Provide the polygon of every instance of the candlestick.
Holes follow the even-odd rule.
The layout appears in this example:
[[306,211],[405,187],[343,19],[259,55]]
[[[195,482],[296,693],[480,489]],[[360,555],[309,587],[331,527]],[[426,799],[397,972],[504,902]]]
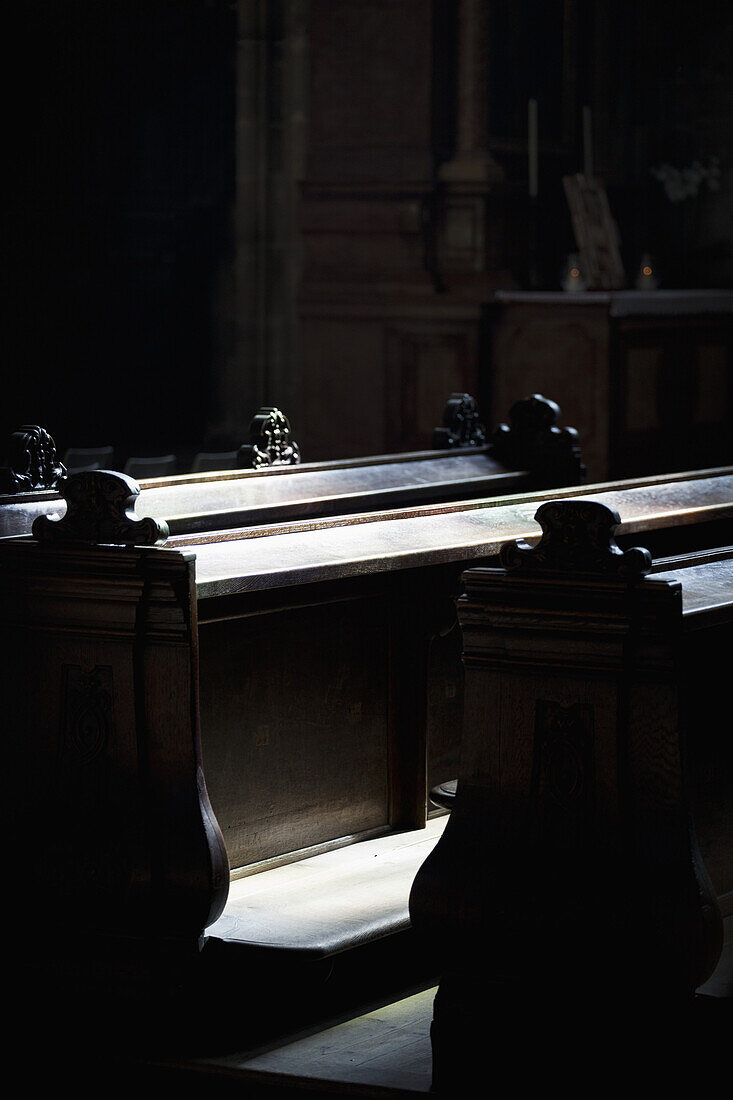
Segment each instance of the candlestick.
[[528,160],[529,192],[530,197],[536,197],[538,193],[538,109],[537,100],[533,98],[528,101]]
[[635,282],[636,289],[641,290],[655,290],[659,285],[659,281],[656,269],[656,265],[649,253],[644,253],[641,258],[638,271]]
[[587,180],[591,180],[593,176],[592,128],[590,107],[584,105],[582,113],[583,135],[584,173]]
[[565,266],[562,275],[561,285],[566,292],[573,293],[584,292],[587,288],[587,283],[582,270],[580,253],[570,253],[567,258]]

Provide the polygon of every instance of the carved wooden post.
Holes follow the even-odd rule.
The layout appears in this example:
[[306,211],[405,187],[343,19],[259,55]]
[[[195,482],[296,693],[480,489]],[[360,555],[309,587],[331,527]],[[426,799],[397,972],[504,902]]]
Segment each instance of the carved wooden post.
[[165,524],[132,515],[138,484],[123,474],[95,470],[70,476],[63,484],[68,509],[62,518],[41,516],[33,523],[36,539],[9,540],[0,548],[5,654],[2,695],[8,721],[5,737],[13,780],[5,790],[14,818],[25,827],[17,881],[25,933],[41,955],[46,944],[49,971],[78,977],[85,971],[104,986],[154,974],[166,958],[175,973],[176,961],[196,954],[205,927],[217,918],[226,900],[229,876],[225,847],[208,799],[201,766],[198,720],[198,646],[193,553],[157,549],[168,533]]
[[509,412],[509,424],[500,423],[490,437],[480,419],[477,400],[467,393],[452,393],[443,411],[443,425],[433,430],[433,446],[438,449],[491,447],[491,453],[511,469],[531,471],[534,488],[555,487],[577,484],[583,479],[585,471],[581,458],[577,431],[573,428],[560,428],[557,423],[562,411],[557,404],[536,393],[514,403]]
[[37,425],[23,425],[12,434],[9,443],[8,466],[0,468],[0,493],[16,494],[16,493],[56,489],[66,473],[65,467],[58,460],[54,440],[45,429]]
[[300,463],[300,451],[298,445],[292,437],[289,421],[279,408],[273,407],[261,407],[250,422],[250,441],[240,447],[238,455],[238,466],[246,468],[258,469],[273,466],[288,466]]
[[713,970],[721,949],[721,921],[709,880],[699,857],[685,792],[683,732],[680,725],[677,647],[682,617],[681,586],[661,578],[647,578],[650,555],[640,548],[622,552],[612,538],[619,516],[597,502],[580,499],[544,503],[536,513],[544,534],[535,549],[523,543],[503,548],[503,569],[474,569],[464,574],[466,593],[459,601],[466,673],[462,765],[454,807],[443,837],[416,877],[410,903],[412,923],[443,969],[433,1020],[434,1087],[450,1089],[481,1067],[490,1035],[497,1039],[497,1054],[533,1021],[536,1035],[567,1042],[613,1005],[627,1021],[635,1001],[646,1013],[688,1000]]
[[478,402],[468,393],[452,393],[449,398],[443,411],[443,425],[434,429],[433,436],[433,447],[437,449],[447,449],[471,447],[483,447],[487,444],[486,430],[479,418]]
[[532,472],[535,488],[559,487],[577,484],[583,480],[585,468],[581,461],[577,430],[571,427],[561,429],[557,424],[561,411],[557,404],[539,394],[533,394],[515,403],[509,411],[509,424],[499,424],[491,439],[496,457],[513,469],[526,468]]

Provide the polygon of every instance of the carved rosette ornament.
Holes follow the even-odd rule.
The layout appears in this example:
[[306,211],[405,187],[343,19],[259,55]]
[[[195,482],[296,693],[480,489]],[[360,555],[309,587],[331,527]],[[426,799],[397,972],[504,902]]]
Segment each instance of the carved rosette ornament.
[[480,421],[477,400],[467,393],[451,393],[443,413],[443,426],[433,429],[433,447],[437,449],[446,449],[476,447],[481,447],[487,444],[487,435],[485,425]]
[[301,459],[298,444],[292,439],[290,424],[283,412],[275,407],[261,407],[249,425],[250,441],[240,447],[238,454],[238,463],[240,467],[255,469],[276,466],[288,466],[300,463]]
[[38,516],[33,524],[32,533],[39,542],[58,544],[79,543],[126,546],[151,546],[163,544],[169,535],[168,524],[149,517],[138,519],[134,514],[135,499],[140,493],[140,487],[131,477],[118,472],[95,470],[72,474],[61,483],[61,492],[68,505],[64,516]]
[[0,492],[10,494],[43,490],[55,490],[66,473],[65,467],[58,461],[54,440],[46,430],[37,425],[23,425],[10,436],[8,466],[0,469]]
[[509,424],[500,424],[491,436],[495,456],[510,467],[517,469],[525,468],[536,474],[543,486],[554,486],[578,483],[586,472],[581,461],[577,430],[571,427],[561,429],[556,422],[561,414],[560,406],[539,394],[534,394],[515,403],[509,411]]
[[569,573],[618,578],[632,581],[641,579],[651,569],[652,559],[648,550],[638,547],[623,551],[616,543],[614,534],[621,521],[618,512],[594,500],[580,498],[545,502],[534,515],[543,532],[540,542],[533,547],[521,539],[504,545],[500,553],[501,563],[507,570],[526,573]]

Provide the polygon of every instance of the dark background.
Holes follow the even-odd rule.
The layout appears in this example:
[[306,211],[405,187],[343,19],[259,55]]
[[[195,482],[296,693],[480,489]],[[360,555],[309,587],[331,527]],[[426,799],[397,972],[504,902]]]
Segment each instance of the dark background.
[[[114,443],[120,466],[129,453],[192,452],[242,441],[251,415],[262,401],[280,404],[299,420],[308,350],[299,326],[304,267],[300,197],[314,179],[335,186],[417,185],[434,197],[440,166],[456,152],[456,4],[426,0],[325,0],[100,2],[28,3],[16,14],[6,41],[14,69],[6,95],[6,347],[0,439],[24,422],[40,423],[52,432],[59,448]],[[484,274],[486,289],[526,285],[526,103],[534,95],[540,104],[539,262],[541,286],[557,290],[562,259],[574,245],[560,177],[582,167],[580,118],[585,103],[593,108],[596,172],[606,183],[630,280],[644,250],[656,255],[664,287],[732,287],[731,224],[733,81],[730,7],[719,3],[572,3],[561,0],[491,1],[486,46],[487,147],[505,175],[491,197],[491,219],[501,230],[501,254]],[[649,169],[665,161],[680,167],[720,158],[720,189],[672,203]],[[335,159],[333,129],[350,116],[374,121],[375,138],[365,162],[351,140],[350,178]],[[364,26],[361,54],[349,55],[349,26]],[[429,249],[415,263],[414,282],[430,268]],[[421,294],[457,293],[446,279]],[[394,136],[387,156],[381,130]]]

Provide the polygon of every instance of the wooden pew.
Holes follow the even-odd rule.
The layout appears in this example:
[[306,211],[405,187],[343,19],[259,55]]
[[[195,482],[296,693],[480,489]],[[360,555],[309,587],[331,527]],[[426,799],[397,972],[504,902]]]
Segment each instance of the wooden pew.
[[[171,533],[214,530],[227,526],[242,526],[512,493],[579,483],[584,474],[575,430],[558,428],[559,406],[536,394],[514,404],[507,421],[490,434],[480,422],[475,400],[466,394],[452,394],[445,407],[442,426],[435,429],[433,450],[320,463],[301,463],[299,446],[292,438],[288,422],[280,410],[270,407],[260,409],[250,424],[250,440],[239,450],[239,470],[139,480],[143,490],[136,504],[138,513],[166,521]],[[37,514],[51,514],[60,505],[58,486],[65,471],[56,458],[54,444],[47,432],[36,426],[24,426],[11,438],[10,463],[0,474],[0,536],[28,533]]]
[[507,1059],[522,1046],[557,1052],[571,1035],[576,1054],[604,1059],[612,1051],[636,1049],[662,1068],[675,1043],[678,1069],[686,1050],[708,1040],[718,1019],[690,1016],[695,993],[702,985],[717,1006],[733,995],[733,949],[717,970],[723,942],[722,917],[733,925],[733,744],[721,716],[729,711],[728,667],[733,626],[733,545],[653,560],[647,549],[620,549],[613,535],[625,528],[609,499],[592,489],[592,498],[546,501],[536,513],[544,534],[532,547],[524,539],[504,544],[500,567],[469,569],[458,605],[466,670],[465,719],[458,790],[447,828],[415,878],[410,901],[411,922],[442,970],[432,1026],[434,1089],[454,1094],[485,1069],[485,1038],[491,1034]]
[[[11,774],[10,815],[24,827],[11,847],[11,874],[18,883],[24,930],[39,965],[62,983],[90,981],[99,996],[137,996],[146,983],[164,987],[172,998],[181,986],[241,972],[292,976],[305,959],[313,964],[309,988],[337,961],[382,942],[407,928],[406,902],[371,891],[367,913],[348,912],[338,927],[317,927],[309,942],[293,923],[276,944],[267,938],[274,911],[255,913],[245,880],[254,872],[278,873],[280,865],[333,854],[360,840],[376,861],[360,889],[394,859],[406,888],[442,821],[428,818],[427,791],[433,781],[455,773],[455,730],[461,706],[456,668],[431,666],[430,638],[450,627],[460,573],[471,563],[491,559],[508,537],[533,537],[538,500],[583,493],[580,489],[291,524],[168,538],[158,521],[135,517],[136,485],[122,475],[94,471],[67,479],[67,511],[61,520],[39,518],[32,537],[0,542],[4,649],[3,684]],[[685,530],[693,540],[708,523],[733,515],[733,471],[727,469],[595,487],[594,494],[622,514],[622,532]]]

